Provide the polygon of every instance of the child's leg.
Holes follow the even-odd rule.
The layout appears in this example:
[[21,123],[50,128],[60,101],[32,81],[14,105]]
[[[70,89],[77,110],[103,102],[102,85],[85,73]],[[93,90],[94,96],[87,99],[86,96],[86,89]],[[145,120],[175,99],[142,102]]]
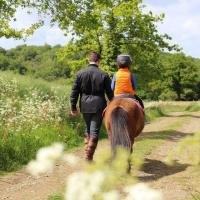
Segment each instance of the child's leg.
[[142,100],[139,96],[135,95],[134,94],[135,99],[139,102],[143,109],[144,109],[144,105]]

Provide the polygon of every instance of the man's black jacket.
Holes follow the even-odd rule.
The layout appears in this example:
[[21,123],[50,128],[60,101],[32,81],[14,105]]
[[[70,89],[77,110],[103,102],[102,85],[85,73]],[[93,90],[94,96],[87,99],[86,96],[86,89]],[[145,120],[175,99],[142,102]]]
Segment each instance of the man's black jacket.
[[71,99],[71,107],[72,111],[76,111],[76,105],[80,94],[80,102],[79,100],[80,111],[83,113],[95,113],[99,111],[102,112],[106,105],[105,92],[107,96],[110,101],[113,97],[113,92],[111,88],[111,81],[108,74],[100,70],[97,65],[93,64],[90,64],[87,69],[82,70],[77,73],[77,76],[72,88]]

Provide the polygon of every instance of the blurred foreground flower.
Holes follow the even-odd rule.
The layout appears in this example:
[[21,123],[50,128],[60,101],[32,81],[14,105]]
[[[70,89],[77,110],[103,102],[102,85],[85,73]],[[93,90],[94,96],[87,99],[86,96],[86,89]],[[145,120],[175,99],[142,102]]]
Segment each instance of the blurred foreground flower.
[[71,153],[70,153],[63,155],[63,161],[67,162],[69,165],[74,166],[78,164],[80,160],[78,157]]
[[128,200],[161,200],[163,199],[162,194],[162,193],[157,190],[152,189],[145,184],[141,183],[125,188],[125,190],[128,194],[127,198],[125,199]]
[[38,152],[36,156],[36,160],[31,161],[27,166],[27,169],[29,173],[35,176],[39,175],[39,174],[52,171],[54,167],[56,161],[61,158],[62,155],[64,150],[64,146],[63,145],[59,143],[56,143],[51,146],[42,148],[38,151]]
[[103,199],[106,200],[120,200],[120,195],[118,191],[114,190],[112,190],[112,191],[104,193],[103,195]]
[[105,178],[105,174],[101,171],[96,171],[92,173],[82,172],[74,173],[69,176],[67,182],[67,187],[65,195],[65,199],[68,200],[93,200],[96,194],[97,195],[100,191],[101,193],[101,188]]
[[[67,179],[66,184],[65,200],[131,200],[162,200],[162,194],[158,191],[150,188],[146,185],[141,183],[128,186],[129,187],[123,187],[121,186],[132,184],[135,182],[134,178],[126,173],[128,156],[127,152],[119,149],[116,156],[115,160],[108,160],[107,156],[103,157],[99,157],[95,163],[91,163],[87,165],[82,165],[87,168],[83,171],[76,172],[69,175]],[[72,167],[80,165],[80,159],[72,154],[64,154],[64,145],[56,143],[51,146],[40,149],[37,154],[36,159],[32,161],[28,164],[27,169],[31,174],[36,176],[42,173],[52,171],[55,164],[58,160],[64,161]],[[126,163],[121,165],[121,162]]]

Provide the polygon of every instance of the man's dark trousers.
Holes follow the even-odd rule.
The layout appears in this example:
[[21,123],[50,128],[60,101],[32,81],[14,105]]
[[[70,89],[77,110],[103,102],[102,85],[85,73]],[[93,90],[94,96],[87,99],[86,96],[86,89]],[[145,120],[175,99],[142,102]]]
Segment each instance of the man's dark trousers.
[[88,135],[88,133],[90,137],[97,138],[99,137],[99,133],[102,122],[102,111],[98,111],[95,113],[83,113],[83,117],[85,121],[86,125],[86,131],[85,135]]

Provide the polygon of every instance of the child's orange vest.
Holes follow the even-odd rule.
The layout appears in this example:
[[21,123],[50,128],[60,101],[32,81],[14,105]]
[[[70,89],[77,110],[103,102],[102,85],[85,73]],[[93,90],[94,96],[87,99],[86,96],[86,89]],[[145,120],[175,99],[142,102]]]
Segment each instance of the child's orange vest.
[[135,91],[132,85],[131,77],[131,73],[128,68],[121,68],[116,72],[116,76],[115,85],[114,94],[115,96],[121,94],[130,94],[135,95]]

